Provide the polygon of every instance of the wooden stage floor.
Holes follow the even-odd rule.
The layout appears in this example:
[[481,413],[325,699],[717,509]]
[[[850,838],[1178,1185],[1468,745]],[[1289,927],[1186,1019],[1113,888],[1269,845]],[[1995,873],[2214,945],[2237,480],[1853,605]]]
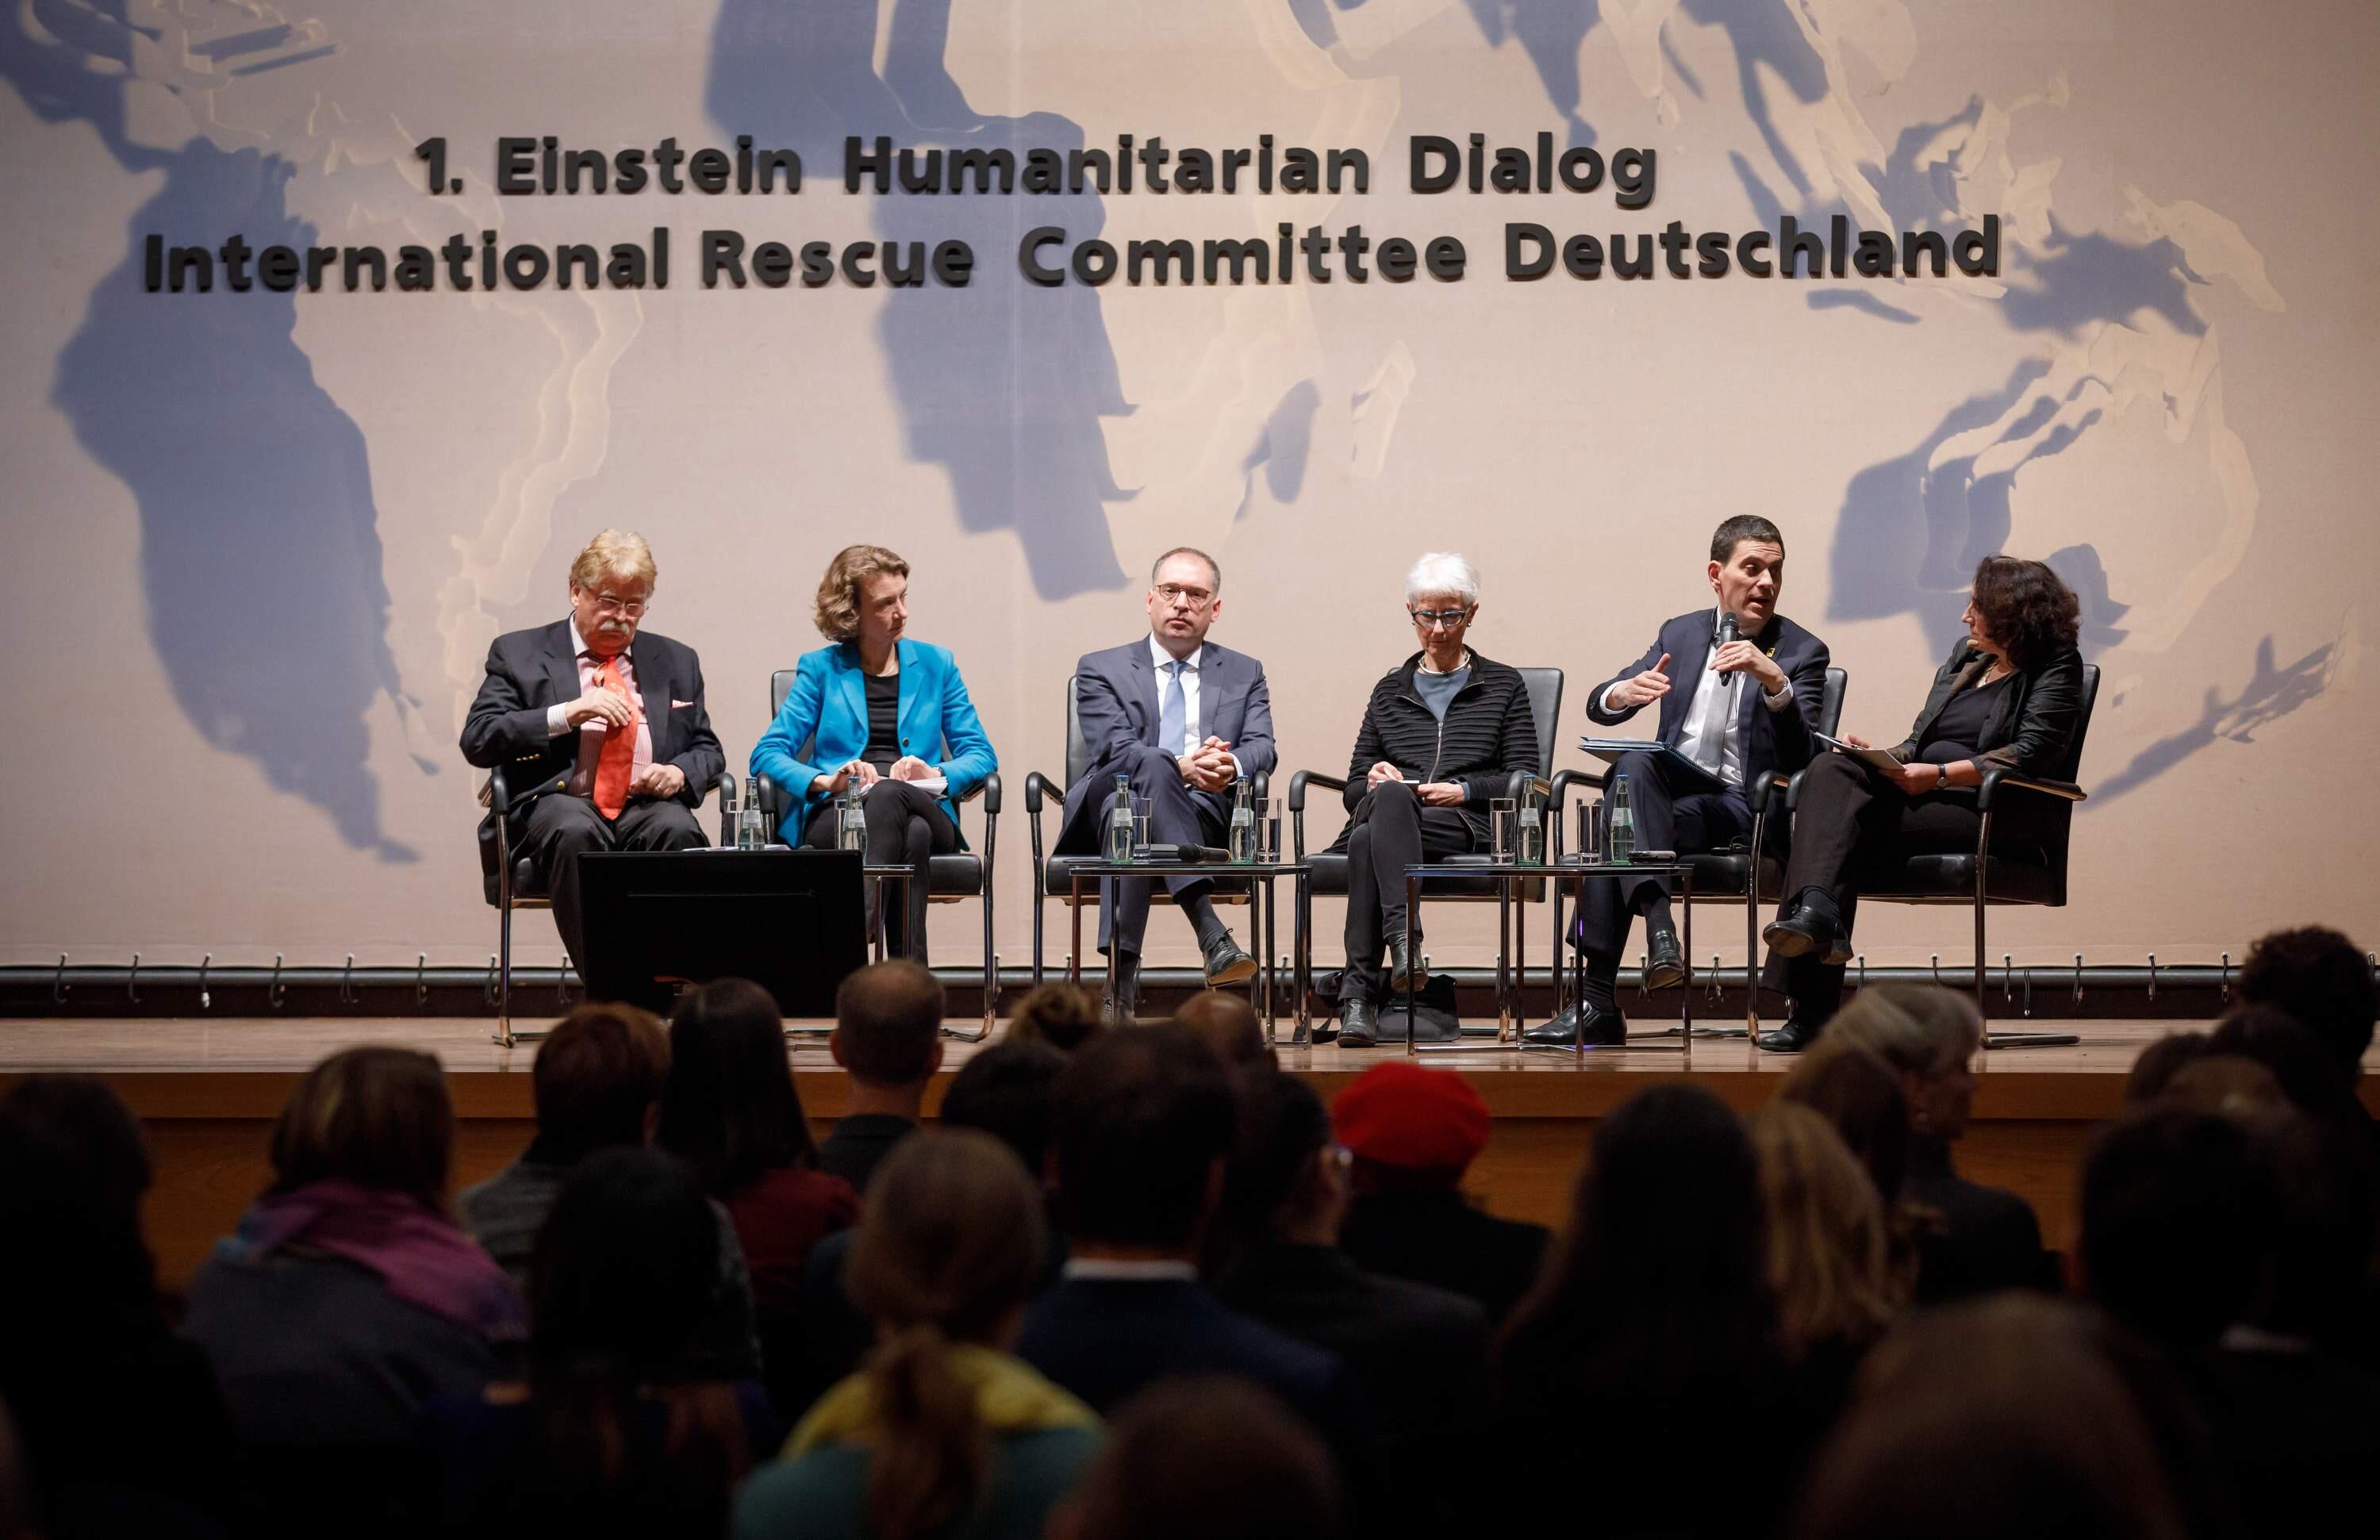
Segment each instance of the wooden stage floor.
[[[148,1127],[159,1176],[149,1210],[150,1235],[167,1281],[183,1280],[263,1183],[266,1131],[298,1073],[331,1050],[365,1042],[409,1046],[435,1054],[447,1068],[459,1118],[455,1180],[459,1186],[492,1173],[520,1152],[532,1130],[531,1042],[508,1050],[492,1043],[487,1019],[352,1018],[0,1021],[0,1086],[25,1073],[67,1071],[101,1074],[119,1091]],[[1689,1057],[1670,1050],[1565,1054],[1472,1051],[1425,1055],[1425,1064],[1464,1072],[1480,1089],[1495,1118],[1493,1135],[1468,1185],[1496,1213],[1559,1225],[1595,1120],[1656,1079],[1688,1077],[1745,1111],[1766,1103],[1793,1059],[1759,1053],[1742,1041],[1698,1040]],[[2078,1047],[1998,1050],[1982,1057],[1973,1122],[1957,1155],[1965,1175],[2020,1192],[2036,1207],[2048,1245],[2070,1244],[2075,1173],[2090,1131],[2118,1109],[2124,1077],[2142,1048],[2186,1022],[1998,1022],[2003,1029],[2070,1030],[2082,1037]],[[823,1126],[844,1110],[844,1080],[828,1058],[821,1031],[795,1033],[790,1053],[806,1110]],[[1396,1047],[1347,1050],[1334,1046],[1280,1049],[1283,1068],[1307,1078],[1326,1098],[1367,1065],[1402,1053]],[[978,1048],[947,1038],[943,1081]],[[2380,1075],[2366,1075],[2363,1095],[2380,1111]]]

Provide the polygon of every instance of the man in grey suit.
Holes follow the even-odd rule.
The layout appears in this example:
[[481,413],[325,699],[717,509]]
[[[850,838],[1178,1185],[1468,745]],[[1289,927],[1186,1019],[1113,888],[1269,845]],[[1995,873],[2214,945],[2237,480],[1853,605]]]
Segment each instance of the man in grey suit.
[[[1133,644],[1087,654],[1077,662],[1075,683],[1079,726],[1090,752],[1089,769],[1067,792],[1057,854],[1096,854],[1119,774],[1129,779],[1131,794],[1151,801],[1151,839],[1161,843],[1219,845],[1227,835],[1232,791],[1240,778],[1270,771],[1276,761],[1268,688],[1260,662],[1205,640],[1221,608],[1220,568],[1211,557],[1192,548],[1176,548],[1158,559],[1145,600],[1151,633]],[[1111,1021],[1130,1019],[1136,1006],[1140,952],[1150,900],[1149,878],[1102,883],[1099,948],[1110,958],[1105,1013]],[[1246,980],[1258,965],[1234,940],[1215,909],[1208,878],[1185,876],[1164,879],[1177,906],[1192,920],[1201,948],[1204,976],[1209,987]]]

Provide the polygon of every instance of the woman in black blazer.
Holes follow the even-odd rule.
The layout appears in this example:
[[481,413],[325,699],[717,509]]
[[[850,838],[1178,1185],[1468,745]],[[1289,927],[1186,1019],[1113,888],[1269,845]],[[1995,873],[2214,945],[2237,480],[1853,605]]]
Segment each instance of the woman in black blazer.
[[[1889,751],[1901,768],[1889,774],[1846,754],[1825,754],[1813,760],[1799,794],[1779,914],[1763,932],[1770,949],[1763,985],[1791,996],[1793,1009],[1782,1027],[1761,1037],[1761,1047],[1796,1052],[1813,1041],[1840,1001],[1860,879],[1867,872],[1895,869],[1907,855],[1973,850],[1981,819],[1973,793],[1989,768],[2036,777],[2059,775],[2082,710],[2082,662],[2077,646],[2079,605],[2072,592],[2046,564],[1995,554],[1978,564],[1964,615],[1969,633],[1951,649],[1907,739]],[[1994,850],[2021,849],[2040,841],[2021,803],[1994,819]]]
[[1464,642],[1478,611],[1477,572],[1458,553],[1436,552],[1424,555],[1406,576],[1406,607],[1422,649],[1381,678],[1372,692],[1355,743],[1343,797],[1353,817],[1332,848],[1350,856],[1345,931],[1347,960],[1340,992],[1342,1044],[1362,1047],[1377,1040],[1375,1008],[1384,944],[1389,953],[1389,994],[1423,982],[1417,953],[1408,956],[1405,940],[1405,867],[1488,846],[1489,799],[1504,795],[1512,773],[1542,774],[1533,714],[1524,682],[1517,670],[1478,656]]

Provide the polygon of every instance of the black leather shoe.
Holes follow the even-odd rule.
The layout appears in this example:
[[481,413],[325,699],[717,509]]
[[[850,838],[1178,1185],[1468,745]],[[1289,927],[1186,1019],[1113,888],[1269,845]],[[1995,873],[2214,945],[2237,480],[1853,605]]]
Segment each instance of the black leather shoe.
[[1374,1006],[1367,999],[1358,997],[1342,1001],[1340,1012],[1341,1025],[1337,1039],[1342,1048],[1362,1048],[1373,1046],[1378,1041],[1377,1012]]
[[1138,959],[1136,953],[1124,953],[1128,960],[1119,964],[1111,960],[1107,982],[1103,990],[1101,1004],[1101,1021],[1103,1025],[1111,1027],[1132,1025],[1136,1016],[1138,995]]
[[1686,975],[1677,934],[1673,929],[1663,928],[1651,931],[1647,939],[1647,956],[1644,976],[1645,987],[1649,989],[1661,989],[1681,986],[1685,982]]
[[1414,954],[1410,952],[1403,936],[1400,934],[1390,939],[1387,943],[1389,957],[1389,992],[1393,995],[1404,994],[1409,988],[1417,990],[1427,983],[1428,976],[1426,966],[1420,964]]
[[1806,904],[1797,904],[1791,912],[1769,922],[1762,930],[1763,940],[1774,953],[1786,958],[1798,958],[1816,952],[1832,964],[1839,951],[1843,952],[1843,962],[1849,959],[1837,926]]
[[1226,930],[1219,933],[1214,941],[1203,948],[1202,959],[1205,982],[1210,988],[1243,982],[1254,976],[1258,968],[1257,961],[1239,946]]
[[1523,1041],[1536,1046],[1559,1047],[1595,1046],[1621,1046],[1627,1041],[1625,1015],[1615,1008],[1584,1007],[1584,1037],[1582,1040],[1582,1007],[1575,1005],[1564,1009],[1547,1024],[1523,1032]]
[[1779,1053],[1799,1053],[1816,1042],[1822,1029],[1797,1013],[1790,1016],[1779,1027],[1761,1034],[1758,1039],[1758,1047],[1765,1051]]

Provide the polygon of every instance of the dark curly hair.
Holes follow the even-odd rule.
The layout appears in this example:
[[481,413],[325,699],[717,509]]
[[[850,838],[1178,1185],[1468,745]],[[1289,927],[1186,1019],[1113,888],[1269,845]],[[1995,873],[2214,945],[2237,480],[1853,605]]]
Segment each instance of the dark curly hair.
[[2018,669],[2029,669],[2076,645],[2079,633],[2079,601],[2070,588],[2046,564],[2000,554],[1985,557],[1974,572],[1971,600],[1989,634],[2006,649],[2009,661]]
[[2375,990],[2373,968],[2364,952],[2341,932],[2323,927],[2306,927],[2269,933],[2253,943],[2240,976],[2240,996],[2249,1002],[2277,1006],[2309,1028],[2326,1046],[2350,1080],[2359,1073],[2360,1060],[2373,1040],[2375,1011],[2380,1009],[2380,990]]

